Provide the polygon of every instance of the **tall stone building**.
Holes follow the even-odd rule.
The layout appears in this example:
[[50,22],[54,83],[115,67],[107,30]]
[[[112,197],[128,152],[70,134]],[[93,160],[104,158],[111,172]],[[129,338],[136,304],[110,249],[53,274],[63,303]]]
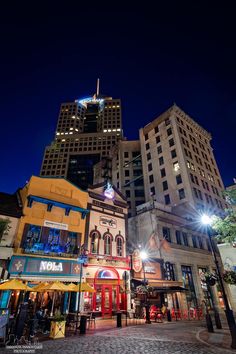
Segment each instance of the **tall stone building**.
[[187,207],[189,211],[204,210],[212,213],[221,214],[227,205],[222,195],[224,187],[215,159],[212,148],[210,144],[211,139],[211,135],[195,121],[177,106],[173,106],[150,123],[140,130],[140,139],[142,158],[145,193],[145,198],[147,202],[153,198],[158,202],[168,205],[182,213]]
[[46,146],[40,176],[53,177],[62,177],[66,178],[73,183],[83,189],[87,189],[88,185],[93,183],[93,166],[107,156],[108,156],[111,149],[123,135],[122,130],[121,103],[120,99],[113,99],[112,97],[104,96],[99,94],[99,89],[97,89],[97,93],[93,96],[71,102],[63,103],[60,109],[57,126],[54,139],[50,146]]

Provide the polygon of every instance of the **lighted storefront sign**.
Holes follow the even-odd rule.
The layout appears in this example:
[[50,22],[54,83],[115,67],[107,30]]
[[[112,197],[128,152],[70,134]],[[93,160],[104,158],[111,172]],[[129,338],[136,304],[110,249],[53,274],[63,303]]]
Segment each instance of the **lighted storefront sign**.
[[46,227],[59,229],[62,230],[68,230],[68,224],[64,224],[50,221],[46,220],[44,222],[44,226]]
[[138,249],[134,251],[132,255],[132,264],[134,272],[138,272],[137,273],[141,271],[142,269],[142,260],[140,256],[140,252]]
[[155,274],[156,272],[156,271],[155,267],[150,266],[146,266],[144,267],[145,273]]
[[113,229],[117,228],[117,221],[114,219],[109,217],[101,216],[100,217],[99,222],[101,226],[115,228]]
[[23,277],[25,273],[26,276],[35,275],[40,275],[38,276],[46,275],[61,274],[61,275],[69,277],[73,275],[79,275],[81,267],[79,263],[75,261],[54,259],[46,258],[40,258],[25,256],[13,256],[10,264],[9,271],[12,275],[21,273]]
[[63,263],[61,262],[44,261],[43,261],[40,262],[39,272],[46,272],[44,271],[51,272],[63,272]]

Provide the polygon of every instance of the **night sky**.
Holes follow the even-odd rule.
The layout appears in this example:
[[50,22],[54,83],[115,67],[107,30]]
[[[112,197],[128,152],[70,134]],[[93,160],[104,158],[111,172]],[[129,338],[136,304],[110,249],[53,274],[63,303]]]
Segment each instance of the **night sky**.
[[53,139],[61,102],[71,101],[95,93],[97,76],[101,82],[101,93],[122,99],[124,135],[129,139],[137,139],[138,129],[151,121],[175,102],[186,112],[213,135],[212,143],[219,168],[226,186],[232,184],[236,173],[236,40],[235,13],[229,2],[224,2],[224,7],[217,7],[216,2],[166,1],[155,9],[151,7],[122,7],[119,1],[114,5],[91,5],[89,9],[81,8],[78,2],[63,1],[64,6],[52,1],[47,6],[42,2],[17,2],[1,6],[0,36],[1,44],[0,66],[1,70],[0,87],[0,106],[1,124],[0,153],[1,159],[0,172],[0,191],[12,193],[26,182],[32,174],[39,174],[44,149]]

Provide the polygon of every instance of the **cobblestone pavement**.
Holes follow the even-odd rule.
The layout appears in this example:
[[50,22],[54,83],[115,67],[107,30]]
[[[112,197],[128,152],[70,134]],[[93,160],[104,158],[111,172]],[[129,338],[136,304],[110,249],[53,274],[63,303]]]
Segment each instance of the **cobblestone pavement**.
[[[87,353],[92,354],[99,353],[110,354],[151,353],[170,354],[174,353],[179,354],[198,354],[225,353],[224,349],[210,347],[205,345],[197,340],[196,335],[201,327],[196,323],[184,322],[156,324],[125,327],[119,329],[115,328],[108,330],[97,332],[88,331],[88,335],[73,337],[68,337],[64,339],[48,340],[42,343],[43,349],[37,349],[34,354],[39,354],[43,353],[50,354],[58,353],[65,354]],[[10,354],[13,352],[8,349],[7,352]]]

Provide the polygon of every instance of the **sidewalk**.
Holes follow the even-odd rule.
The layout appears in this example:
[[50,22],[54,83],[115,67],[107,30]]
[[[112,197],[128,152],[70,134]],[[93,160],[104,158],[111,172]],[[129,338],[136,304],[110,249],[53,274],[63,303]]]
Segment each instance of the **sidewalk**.
[[214,333],[209,333],[207,329],[205,328],[200,330],[197,334],[197,339],[201,341],[203,343],[207,344],[212,347],[218,348],[222,348],[226,350],[231,353],[236,353],[236,349],[232,349],[231,347],[231,343],[232,341],[230,332],[227,324],[223,321],[222,322],[222,329],[216,329],[216,327],[214,324]]

